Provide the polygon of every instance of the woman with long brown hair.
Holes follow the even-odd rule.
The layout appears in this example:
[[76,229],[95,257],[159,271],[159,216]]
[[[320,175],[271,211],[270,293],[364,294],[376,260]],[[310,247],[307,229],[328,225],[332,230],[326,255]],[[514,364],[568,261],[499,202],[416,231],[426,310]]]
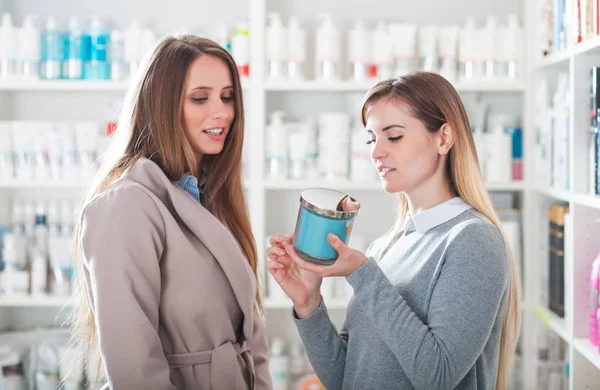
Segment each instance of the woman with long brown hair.
[[[461,99],[451,84],[438,74],[422,72],[380,82],[367,93],[362,110],[362,118],[372,158],[386,192],[399,194],[400,206],[396,225],[384,236],[373,243],[366,254],[349,248],[334,235],[327,238],[338,253],[338,258],[332,266],[314,265],[298,257],[292,246],[292,238],[280,234],[273,236],[268,251],[270,273],[293,301],[295,321],[314,369],[326,387],[333,389],[505,389],[520,327],[519,284],[518,269],[482,178],[469,122]],[[344,276],[353,288],[354,294],[348,305],[345,325],[339,334],[330,321],[320,293],[322,277]]]
[[212,41],[189,35],[167,37],[159,43],[129,91],[111,150],[82,209],[75,238],[80,305],[76,312],[75,333],[88,352],[97,341],[109,388],[117,389],[266,389],[271,387],[268,365],[268,347],[261,315],[262,306],[257,287],[257,254],[245,203],[241,174],[244,115],[241,85],[233,58],[224,49]]

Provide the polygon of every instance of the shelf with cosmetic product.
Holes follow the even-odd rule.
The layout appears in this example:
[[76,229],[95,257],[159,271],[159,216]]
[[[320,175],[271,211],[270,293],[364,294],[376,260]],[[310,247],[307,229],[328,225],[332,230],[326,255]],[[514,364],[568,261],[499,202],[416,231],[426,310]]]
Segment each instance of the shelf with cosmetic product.
[[[522,227],[524,245],[523,256],[527,259],[528,209],[529,183],[526,171],[529,136],[527,127],[526,96],[529,88],[526,75],[526,54],[516,44],[513,51],[503,44],[498,56],[490,51],[479,55],[472,39],[477,35],[490,42],[520,34],[514,17],[506,18],[507,8],[491,2],[488,9],[480,12],[471,18],[465,18],[472,9],[434,2],[441,14],[427,26],[365,24],[362,33],[354,15],[340,12],[353,7],[342,1],[317,2],[310,0],[304,5],[291,1],[249,0],[248,15],[235,14],[238,21],[246,17],[250,24],[220,30],[215,39],[230,49],[240,68],[248,113],[246,121],[253,137],[247,141],[249,151],[247,185],[250,215],[260,255],[268,235],[277,232],[291,233],[298,210],[298,193],[307,187],[322,186],[358,194],[364,206],[363,217],[357,224],[352,245],[364,251],[372,239],[381,234],[392,224],[390,196],[384,193],[372,164],[361,155],[357,164],[353,164],[352,136],[361,139],[361,151],[368,150],[364,134],[356,135],[352,129],[358,129],[355,118],[360,108],[354,103],[341,106],[337,103],[349,95],[362,95],[380,79],[416,69],[440,71],[453,81],[458,91],[488,105],[492,113],[515,114],[514,120],[485,120],[486,115],[474,114],[473,119],[479,132],[478,147],[480,155],[487,155],[486,145],[499,143],[509,155],[492,156],[488,167],[481,166],[489,178],[488,190],[511,193],[520,212],[515,218]],[[291,119],[317,118],[326,113],[351,113],[343,145],[348,146],[348,162],[341,175],[336,173],[332,179],[326,172],[314,176],[293,174],[294,166],[290,157],[286,178],[270,177],[267,148],[267,116],[278,109],[288,112]],[[82,92],[105,96],[124,92],[129,85],[125,74],[121,80],[0,80],[0,102],[41,95],[57,101],[63,98],[62,92]],[[302,78],[279,77],[271,77],[272,50],[270,40],[271,8],[284,16],[298,13],[296,29],[304,31],[304,72]],[[0,182],[2,206],[9,210],[6,223],[12,220],[13,199],[25,190],[56,189],[67,192],[85,188],[84,174],[73,176],[82,183],[76,186],[74,180],[51,182],[39,179],[35,170],[30,177],[28,172]],[[63,306],[70,307],[68,299],[49,297],[8,297],[0,298],[0,315],[22,308],[33,313],[40,308],[60,310]],[[337,68],[340,72],[335,80],[327,78],[328,66],[317,53],[329,52],[331,24],[322,21],[315,27],[314,7],[335,16],[332,21],[342,44]],[[287,315],[292,302],[272,290],[266,275],[265,307],[267,316]],[[336,285],[325,300],[329,309],[343,316],[349,292]],[[346,42],[356,42],[366,37],[377,50],[377,63],[366,64],[357,44],[350,45],[352,53],[346,49]],[[32,110],[12,107],[0,110],[4,117],[15,121],[39,119]],[[324,95],[328,100],[318,111],[303,113],[306,99]],[[522,128],[522,148],[525,152],[512,155],[512,128]],[[386,20],[423,20],[417,15],[408,15],[414,7],[404,7]],[[37,199],[25,192],[21,208],[32,207],[35,211]],[[270,339],[284,327],[279,322],[266,324]],[[366,20],[381,20],[381,12],[375,9],[366,11]],[[382,47],[396,39],[400,42],[392,43],[392,55],[382,59]],[[520,17],[525,6],[508,7]],[[59,114],[42,115],[60,123]],[[523,350],[523,361],[527,361],[531,351]],[[14,20],[23,20],[26,8]],[[388,70],[391,57],[394,64],[393,73]],[[285,103],[272,105],[280,96]],[[49,11],[44,8],[39,14],[46,17]],[[171,27],[178,25],[178,18],[173,18]],[[423,44],[418,44],[420,36],[427,37]],[[499,15],[496,19],[487,17],[489,13]],[[291,109],[298,106],[302,116]],[[523,17],[526,31],[529,21]],[[326,48],[317,48],[322,40]],[[452,22],[458,27],[445,28]],[[107,1],[109,7],[119,2]],[[479,61],[469,61],[473,54]],[[413,37],[401,41],[396,37]],[[132,25],[121,20],[120,25]],[[493,68],[501,72],[494,76]],[[69,20],[64,14],[60,21]],[[395,34],[406,30],[409,34]],[[302,12],[304,6],[311,12]],[[104,132],[99,125],[100,137]],[[78,149],[76,133],[74,143]],[[58,177],[67,177],[63,172]]]
[[[112,81],[108,80],[104,81],[68,80],[51,80],[29,79],[12,79],[0,81],[0,91],[17,91],[24,92],[28,91],[35,92],[119,92],[124,93],[130,85],[129,80],[119,81]],[[241,87],[245,90],[249,90],[253,85],[250,80],[244,80]]]
[[[496,195],[500,208],[512,210],[503,216],[520,263],[526,264],[529,232],[528,217],[529,184],[526,175],[528,144],[531,140],[528,133],[526,58],[524,47],[517,43],[508,50],[506,43],[516,41],[510,38],[521,31],[514,17],[487,18],[481,14],[471,18],[449,11],[450,18],[418,25],[392,22],[412,20],[409,6],[402,15],[388,15],[385,23],[357,21],[357,15],[338,11],[349,6],[339,1],[310,3],[329,15],[316,18],[313,13],[303,13],[289,1],[277,2],[267,1],[267,12],[263,16],[259,44],[263,46],[261,64],[251,63],[251,69],[259,71],[253,103],[256,103],[258,131],[252,150],[264,157],[254,165],[263,189],[259,192],[260,206],[254,219],[257,242],[266,242],[273,233],[292,234],[298,214],[300,191],[310,187],[324,187],[338,190],[351,195],[361,202],[361,211],[356,220],[349,246],[364,252],[375,237],[384,234],[393,223],[394,196],[384,192],[370,158],[366,132],[359,118],[362,96],[379,80],[418,70],[438,71],[452,82],[465,101],[476,138],[476,144],[488,190]],[[277,302],[287,309],[291,304],[270,295],[278,294],[271,277],[265,271],[267,302]],[[331,304],[325,297],[332,319],[345,310],[345,300],[333,299]],[[489,44],[487,52],[480,54],[472,45],[475,38],[492,42],[503,40],[499,45]],[[272,335],[290,337],[286,330],[274,328],[268,330]],[[379,15],[364,15],[363,21],[382,20]],[[529,361],[531,350],[523,350],[520,361]],[[525,316],[529,306],[524,295],[521,309]],[[510,10],[522,15],[520,7]],[[522,382],[527,389],[532,379]],[[522,378],[532,374],[522,370]],[[436,7],[448,7],[443,3],[436,3]],[[524,344],[530,346],[527,333]]]
[[599,3],[594,0],[573,2],[572,7],[562,2],[547,2],[540,5],[542,12],[536,22],[546,40],[538,42],[532,51],[546,55],[538,57],[532,87],[534,143],[531,151],[535,155],[532,174],[533,200],[536,205],[533,220],[539,227],[533,236],[533,246],[537,251],[537,261],[531,261],[528,268],[537,280],[532,280],[532,295],[539,324],[556,334],[568,344],[570,357],[568,375],[569,389],[596,387],[600,380],[600,298],[598,292],[600,288],[600,174],[600,90],[599,66],[600,62],[600,25],[597,18]]

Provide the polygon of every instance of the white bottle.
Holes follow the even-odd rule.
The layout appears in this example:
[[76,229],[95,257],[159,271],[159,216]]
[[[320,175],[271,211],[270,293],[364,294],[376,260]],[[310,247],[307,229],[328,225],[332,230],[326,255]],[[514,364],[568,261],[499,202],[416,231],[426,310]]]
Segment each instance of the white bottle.
[[466,20],[465,24],[459,33],[459,43],[458,47],[459,53],[459,78],[463,81],[470,81],[478,77],[478,73],[479,67],[476,63],[476,53],[478,49],[478,38],[473,17],[469,15]]
[[309,133],[306,131],[306,127],[301,124],[288,124],[288,139],[289,161],[289,178],[298,180],[301,179],[306,179],[307,169],[307,163],[309,143]]
[[441,75],[449,81],[453,83],[457,80],[457,72],[458,68],[457,53],[459,29],[457,26],[440,27],[438,52],[439,54],[439,62],[438,67],[440,75]]
[[59,123],[60,131],[62,135],[62,150],[63,154],[62,161],[62,167],[63,169],[62,176],[64,180],[72,182],[81,177],[80,167],[78,163],[78,152],[75,140],[75,135],[71,123]]
[[394,72],[396,76],[402,76],[414,70],[415,66],[416,41],[417,31],[417,26],[408,24],[391,24],[389,28],[393,46],[395,66]]
[[374,49],[373,55],[375,68],[373,72],[370,72],[370,76],[382,80],[391,78],[393,74],[393,42],[388,27],[383,23],[379,23],[377,27],[372,34],[373,43],[372,46]]
[[369,50],[372,46],[369,38],[371,34],[367,30],[363,22],[358,20],[349,32],[349,40],[348,45],[349,55],[349,59],[351,70],[352,79],[356,81],[363,81],[369,79],[369,68],[370,64],[368,63],[371,58],[369,54]]
[[45,295],[46,291],[47,270],[47,262],[43,252],[35,251],[32,261],[31,270],[31,285],[30,287],[32,296],[36,296]]
[[306,176],[307,180],[314,180],[318,179],[319,175],[318,156],[318,133],[315,120],[311,118],[305,120],[301,122],[301,126],[305,129],[304,130],[308,135],[308,144],[307,165],[307,169]]
[[280,14],[275,12],[268,12],[267,19],[269,20],[269,24],[266,30],[266,46],[267,72],[268,78],[274,80],[286,78],[286,63],[288,51],[287,46],[287,30],[282,23]]
[[110,70],[111,80],[117,81],[124,80],[126,77],[125,56],[124,41],[124,35],[121,31],[113,30],[110,34],[110,38],[108,52],[110,66]]
[[34,150],[35,168],[34,173],[35,179],[41,182],[48,182],[51,177],[51,171],[48,154],[48,137],[49,133],[52,129],[52,122],[37,122],[33,131],[33,140]]
[[524,36],[524,29],[519,24],[518,19],[516,14],[510,14],[508,18],[507,24],[505,32],[506,52],[505,52],[507,64],[507,77],[514,80],[520,78],[522,72],[523,52],[522,39]]
[[9,266],[14,270],[23,271],[26,265],[26,261],[24,249],[25,249],[22,236],[18,235],[13,232],[13,233],[4,234],[3,239],[4,244],[3,259],[4,263]]
[[14,161],[13,157],[14,153],[11,130],[11,122],[0,122],[0,181],[6,182],[14,179],[15,172],[14,171]]
[[419,28],[419,68],[421,71],[432,72],[437,72],[437,53],[438,27],[434,25],[427,25]]
[[25,232],[24,212],[24,208],[23,203],[20,199],[15,199],[12,204],[11,223],[11,229],[13,234],[17,236],[24,236]]
[[483,61],[484,69],[484,78],[492,79],[496,77],[496,72],[495,68],[497,52],[496,47],[497,43],[496,36],[498,31],[496,20],[494,15],[488,15],[485,26],[480,32],[480,43],[481,57]]
[[236,63],[239,75],[242,78],[248,78],[250,73],[249,64],[250,58],[250,45],[248,24],[244,23],[238,24],[234,35],[232,39],[232,56]]
[[80,27],[77,19],[74,15],[70,17],[69,22],[67,36],[65,40],[65,45],[67,45],[67,50],[65,50],[65,57],[63,60],[63,77],[67,79],[82,79],[83,77],[84,46],[83,32]]
[[63,156],[62,135],[59,128],[57,127],[56,123],[51,123],[51,127],[47,135],[48,139],[48,156],[49,162],[50,178],[54,180],[62,180],[63,176],[63,165],[62,160]]
[[352,132],[351,149],[351,173],[350,177],[352,182],[371,182],[378,178],[377,177],[376,170],[371,161],[370,151],[370,147],[366,144],[367,140],[367,134],[361,123],[360,118],[357,118]]
[[143,28],[141,31],[139,45],[139,56],[140,62],[145,57],[150,55],[157,43],[157,38],[156,34],[152,29],[148,28]]
[[126,70],[125,72],[130,76],[135,74],[138,68],[142,56],[140,48],[142,31],[138,21],[133,20],[128,28],[124,31],[124,58]]
[[0,79],[6,79],[16,76],[16,56],[17,30],[13,25],[11,15],[10,13],[3,13],[0,25]]
[[336,28],[329,13],[321,16],[321,25],[317,28],[316,35],[316,79],[320,81],[332,81],[339,80],[341,76],[340,72],[341,48],[341,37],[339,32]]
[[287,72],[289,80],[306,80],[306,32],[300,27],[298,19],[296,17],[292,16],[289,21],[288,32],[288,43]]
[[486,137],[486,154],[488,156],[486,163],[485,181],[489,182],[508,182],[512,180],[512,138],[510,134],[505,131],[505,127],[509,124],[510,120],[503,116],[497,115],[489,118],[490,125]]
[[322,114],[319,118],[319,139],[318,143],[319,151],[319,173],[327,179],[334,179],[347,180],[349,176],[350,152],[350,116],[345,113],[332,112]]
[[24,209],[24,216],[23,221],[25,234],[28,239],[32,240],[34,239],[35,223],[36,222],[35,215],[35,207],[34,203],[30,200],[25,202]]
[[23,25],[19,32],[17,56],[17,72],[21,77],[29,79],[39,79],[39,68],[40,52],[41,48],[40,43],[40,30],[36,28],[33,15],[26,15],[24,19]]
[[62,69],[63,65],[62,61],[64,56],[64,38],[62,33],[59,29],[55,19],[53,15],[49,15],[44,30],[41,35],[40,78],[47,80],[52,80],[61,79],[62,75]]
[[61,236],[61,222],[58,202],[55,200],[50,200],[48,206],[47,220],[48,230],[48,236],[51,237]]
[[282,180],[287,178],[288,138],[288,132],[283,120],[285,113],[282,111],[274,111],[271,115],[270,120],[270,124],[267,129],[266,162],[268,179],[277,180]]
[[288,358],[285,354],[283,341],[276,336],[271,343],[270,351],[271,353],[269,365],[269,370],[272,380],[273,390],[287,390],[288,376]]

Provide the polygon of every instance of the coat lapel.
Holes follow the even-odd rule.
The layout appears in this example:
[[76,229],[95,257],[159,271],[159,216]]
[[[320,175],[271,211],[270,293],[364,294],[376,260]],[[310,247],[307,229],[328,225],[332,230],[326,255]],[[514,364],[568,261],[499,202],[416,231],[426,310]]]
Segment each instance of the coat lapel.
[[143,185],[153,192],[190,231],[203,243],[216,259],[229,281],[237,301],[244,315],[243,331],[246,339],[250,339],[253,332],[253,310],[256,288],[256,282],[253,272],[233,235],[217,218],[182,189],[166,177],[158,165],[145,158],[137,161],[131,169],[126,173],[125,177]]

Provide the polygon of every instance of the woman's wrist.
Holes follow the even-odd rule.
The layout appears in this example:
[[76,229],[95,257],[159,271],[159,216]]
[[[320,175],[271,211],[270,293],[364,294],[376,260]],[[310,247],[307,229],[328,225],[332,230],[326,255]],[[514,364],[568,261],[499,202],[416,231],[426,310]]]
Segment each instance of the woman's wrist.
[[318,309],[321,304],[322,296],[321,298],[320,290],[317,290],[313,295],[312,293],[307,302],[301,305],[294,303],[294,310],[296,314],[299,319],[304,319],[309,317]]

